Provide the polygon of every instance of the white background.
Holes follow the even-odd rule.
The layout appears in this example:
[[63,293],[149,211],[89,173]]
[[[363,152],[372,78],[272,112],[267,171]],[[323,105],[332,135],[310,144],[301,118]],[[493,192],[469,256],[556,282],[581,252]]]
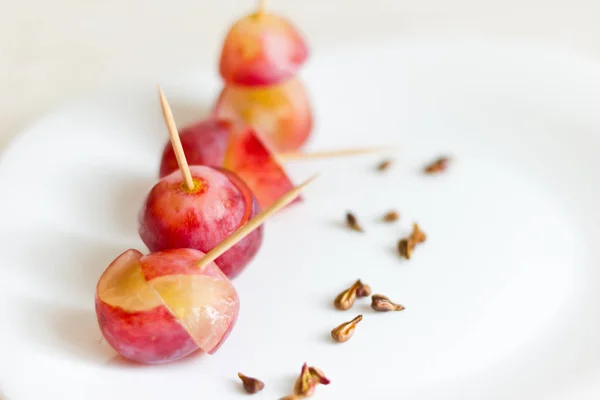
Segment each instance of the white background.
[[[319,122],[315,148],[331,148],[339,142],[349,146],[399,141],[406,150],[387,176],[372,173],[378,158],[290,165],[289,170],[296,181],[320,170],[324,175],[306,193],[306,204],[266,224],[267,239],[251,270],[235,280],[243,302],[244,311],[227,343],[216,357],[191,357],[183,363],[141,370],[121,365],[99,335],[90,296],[104,267],[125,247],[142,248],[135,226],[135,214],[155,176],[158,155],[166,138],[153,85],[116,95],[112,88],[142,80],[163,83],[172,104],[210,104],[219,83],[184,79],[187,73],[207,69],[214,72],[220,44],[229,23],[252,7],[251,2],[226,1],[211,7],[203,3],[79,2],[2,7],[2,52],[2,129],[7,136],[68,99],[105,89],[113,95],[91,97],[51,116],[7,152],[0,170],[0,195],[0,256],[4,274],[0,282],[0,390],[12,400],[48,398],[73,399],[210,399],[239,398],[238,368],[268,381],[263,398],[275,398],[289,391],[302,360],[323,368],[335,383],[317,393],[318,398],[369,398],[377,389],[392,399],[398,389],[406,399],[590,400],[600,398],[600,309],[598,243],[600,239],[598,150],[600,74],[596,29],[599,5],[561,1],[446,2],[421,0],[420,5],[375,1],[277,2],[272,6],[289,14],[306,32],[315,56],[303,72],[317,96],[313,99]],[[397,315],[368,315],[368,304],[356,305],[367,317],[351,342],[333,347],[327,332],[346,317],[331,308],[331,297],[357,276],[408,308]],[[400,263],[392,247],[398,237],[406,234],[412,221],[418,221],[429,235],[426,247],[409,263]],[[430,156],[448,151],[459,156],[450,173],[431,181],[415,173]],[[358,212],[369,233],[364,237],[338,227],[346,208]],[[402,213],[400,225],[380,226],[375,218],[392,206]],[[383,371],[355,369],[342,355],[362,354],[361,366],[384,365]],[[439,44],[444,38],[480,38],[461,45]],[[303,320],[303,329],[286,329]],[[262,291],[266,281],[279,283]],[[67,151],[66,142],[81,151]]]
[[[171,1],[141,0],[3,0],[0,18],[0,146],[30,122],[68,100],[101,89],[143,79],[166,77],[180,70],[188,71],[216,63],[221,41],[229,24],[237,17],[254,7],[253,0],[175,0]],[[396,35],[406,38],[429,36],[444,38],[461,36],[496,37],[519,41],[538,41],[557,46],[569,47],[592,57],[600,55],[600,3],[596,0],[294,0],[270,0],[270,8],[291,17],[305,31],[312,47],[337,46],[358,41],[368,41]]]

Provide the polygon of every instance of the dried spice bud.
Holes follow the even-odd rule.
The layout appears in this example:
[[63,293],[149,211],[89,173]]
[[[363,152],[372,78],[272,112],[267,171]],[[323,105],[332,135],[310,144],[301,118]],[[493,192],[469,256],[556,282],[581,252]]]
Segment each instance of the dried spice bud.
[[445,157],[441,157],[429,164],[424,168],[424,172],[427,174],[434,174],[444,172],[448,167],[450,161],[449,158]]
[[339,294],[334,300],[334,306],[338,309],[344,311],[349,309],[353,306],[356,296],[356,292],[358,287],[355,282],[353,286]]
[[297,379],[294,386],[294,394],[297,395],[308,397],[312,396],[316,385],[316,382],[313,376],[312,376],[306,363],[304,363],[300,375]]
[[415,245],[407,239],[401,239],[398,243],[398,250],[401,256],[408,260],[410,260],[412,253],[414,249]]
[[359,279],[360,286],[357,288],[356,293],[356,297],[367,297],[371,295],[371,287],[368,285],[362,284],[362,283]]
[[378,163],[377,170],[380,171],[384,171],[388,169],[391,165],[393,160],[387,159],[385,160],[383,160],[379,165]]
[[419,224],[414,223],[413,226],[413,230],[409,239],[413,241],[415,244],[419,244],[425,242],[426,240],[426,234],[422,231],[420,229],[418,225]]
[[331,333],[332,338],[338,342],[345,342],[350,339],[353,335],[355,330],[356,325],[363,319],[362,315],[358,315],[357,317],[352,320],[348,322],[343,323],[337,327],[332,330]]
[[409,260],[416,245],[422,243],[426,241],[426,236],[424,232],[420,230],[419,226],[415,223],[413,226],[413,230],[410,236],[406,239],[401,239],[398,243],[398,250],[401,256]]
[[371,306],[373,310],[382,312],[393,311],[401,311],[405,309],[405,307],[401,305],[393,303],[388,297],[378,294],[372,295],[372,302]]
[[309,372],[312,377],[316,382],[325,385],[329,385],[330,381],[324,374],[321,370],[315,367],[309,367]]
[[294,394],[283,398],[282,400],[294,400],[312,396],[313,393],[317,384],[327,385],[331,382],[327,379],[322,371],[315,367],[308,367],[306,363],[304,363],[300,375],[297,379],[294,386]]
[[400,218],[399,213],[393,210],[388,212],[384,215],[383,220],[386,222],[393,222],[397,221]]
[[238,377],[242,380],[243,386],[247,393],[252,394],[254,394],[262,390],[265,386],[263,382],[255,378],[250,377],[246,376],[241,373],[238,373]]
[[353,305],[356,297],[365,297],[370,295],[371,290],[369,286],[364,284],[358,279],[350,288],[344,291],[337,296],[334,300],[334,306],[338,309],[344,311],[350,309]]
[[351,213],[349,211],[346,215],[346,221],[348,226],[352,229],[359,232],[364,232],[362,228],[358,223],[357,218]]

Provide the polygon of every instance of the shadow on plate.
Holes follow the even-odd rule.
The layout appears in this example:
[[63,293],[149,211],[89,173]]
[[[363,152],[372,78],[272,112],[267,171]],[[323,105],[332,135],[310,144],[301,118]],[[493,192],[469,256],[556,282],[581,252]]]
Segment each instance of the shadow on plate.
[[158,166],[155,177],[151,176],[124,175],[122,171],[117,171],[110,177],[106,177],[107,181],[111,181],[112,192],[108,194],[109,199],[106,218],[113,222],[120,233],[129,237],[137,237],[138,234],[137,221],[138,214],[148,193],[158,179]]
[[117,368],[131,369],[136,368],[160,368],[166,366],[192,364],[203,358],[203,353],[198,351],[180,360],[166,364],[151,365],[138,363],[127,359],[121,356],[113,350],[103,337],[99,327],[93,306],[89,308],[71,308],[37,300],[24,300],[22,305],[26,312],[22,314],[20,327],[23,336],[27,338],[34,344],[40,347],[42,351],[49,353],[58,352],[64,357],[77,359],[91,363]]
[[342,230],[349,232],[353,232],[356,234],[360,234],[360,232],[355,232],[349,227],[344,218],[345,218],[343,214],[339,219],[337,219],[329,221],[329,226],[330,226],[337,229]]
[[151,171],[129,171],[114,165],[107,165],[100,168],[91,168],[74,171],[61,183],[59,188],[62,193],[70,193],[74,195],[64,198],[62,207],[58,211],[61,225],[68,224],[78,231],[86,229],[95,235],[110,237],[137,238],[137,219],[138,213],[149,191],[158,179],[159,166],[157,161],[156,169]]
[[297,379],[300,374],[300,367],[297,374],[286,374],[280,379],[276,380],[276,389],[277,393],[281,393],[281,397],[287,396],[292,394],[294,389],[295,383]]
[[[13,240],[14,246],[12,250],[18,253],[19,262],[12,267],[20,269],[27,277],[32,286],[40,288],[40,292],[50,294],[51,298],[77,305],[82,308],[93,307],[94,297],[97,283],[100,277],[110,263],[120,254],[129,248],[132,244],[113,242],[105,242],[89,237],[80,236],[70,233],[41,227],[34,233],[20,234],[14,231],[14,236],[19,238]],[[22,239],[28,243],[19,244]]]
[[[333,345],[337,344],[335,340],[332,338],[331,334],[331,330],[329,330],[325,329],[325,331],[320,333],[319,336],[320,341],[321,341],[325,344],[329,345]],[[335,322],[330,329],[336,328],[334,327],[338,326],[334,324],[340,324],[345,321],[339,320],[342,322]]]
[[90,362],[101,363],[110,357],[115,352],[103,341],[93,309],[62,307],[54,303],[45,302],[40,300],[22,300],[21,308],[26,311],[22,314],[21,325],[22,335],[30,339],[33,344],[41,347],[42,351],[51,353],[59,351],[64,356],[85,360]]
[[236,390],[238,393],[247,395],[248,394],[244,388],[242,382],[239,378],[234,379],[233,377],[230,381],[231,381],[231,383],[232,389]]

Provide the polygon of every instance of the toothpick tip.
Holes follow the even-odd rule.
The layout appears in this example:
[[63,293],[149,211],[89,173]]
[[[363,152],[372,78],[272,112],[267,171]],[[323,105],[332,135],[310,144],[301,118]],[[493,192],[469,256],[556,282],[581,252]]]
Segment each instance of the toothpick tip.
[[161,87],[160,84],[157,84],[157,87],[159,95],[160,100],[162,105],[168,104],[164,92]]
[[309,178],[301,184],[300,183],[299,187],[305,187],[319,177],[319,173],[315,174]]
[[362,155],[377,153],[386,153],[397,152],[400,148],[400,146],[391,146],[366,147],[341,149],[337,150],[332,150],[309,152],[289,152],[277,153],[277,159],[283,163],[288,161],[297,160],[314,159],[338,157],[342,157]]

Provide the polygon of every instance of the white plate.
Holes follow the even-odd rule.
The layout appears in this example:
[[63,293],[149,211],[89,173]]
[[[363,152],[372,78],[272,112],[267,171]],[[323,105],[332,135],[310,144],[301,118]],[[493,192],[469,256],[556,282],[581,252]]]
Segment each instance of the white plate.
[[[0,167],[0,325],[0,387],[7,399],[243,399],[236,373],[240,371],[264,379],[267,388],[255,398],[273,399],[288,394],[304,360],[326,371],[333,384],[317,389],[315,399],[588,399],[600,397],[600,162],[600,65],[563,51],[497,42],[391,42],[376,47],[316,52],[303,74],[314,100],[317,124],[309,149],[392,143],[403,146],[392,169],[383,175],[374,171],[378,156],[289,164],[289,172],[298,181],[319,170],[322,176],[305,194],[306,201],[269,220],[260,254],[235,282],[242,300],[240,320],[225,345],[214,355],[193,356],[172,365],[142,366],[122,361],[101,338],[93,307],[95,282],[109,262],[128,246],[145,250],[136,232],[136,211],[156,178],[160,152],[166,137],[154,83],[75,102],[29,129],[5,152]],[[217,94],[219,83],[214,71],[162,82],[181,126],[201,116]],[[374,314],[365,300],[346,313],[333,309],[332,298],[358,277],[407,307],[402,313]],[[401,261],[394,251],[397,239],[409,231],[411,222],[418,221],[429,237],[410,262]],[[360,312],[365,318],[349,342],[335,345],[329,337],[330,329]],[[422,165],[442,153],[456,158],[447,174],[430,178],[419,173]],[[362,235],[343,228],[344,211],[353,209],[368,232]],[[403,214],[399,225],[384,225],[376,220],[391,207]]]

